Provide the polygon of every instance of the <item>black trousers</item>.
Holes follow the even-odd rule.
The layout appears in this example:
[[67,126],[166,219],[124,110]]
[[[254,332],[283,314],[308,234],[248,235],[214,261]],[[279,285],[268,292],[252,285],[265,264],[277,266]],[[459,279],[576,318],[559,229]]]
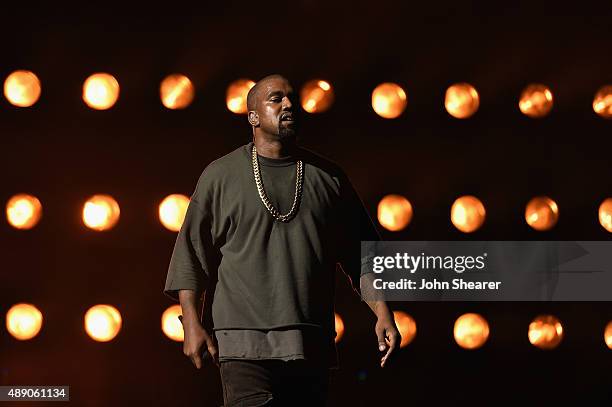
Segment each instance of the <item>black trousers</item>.
[[232,360],[220,362],[220,373],[223,389],[224,407],[286,406],[326,406],[330,375],[327,366],[314,365],[302,360],[287,361],[273,360]]

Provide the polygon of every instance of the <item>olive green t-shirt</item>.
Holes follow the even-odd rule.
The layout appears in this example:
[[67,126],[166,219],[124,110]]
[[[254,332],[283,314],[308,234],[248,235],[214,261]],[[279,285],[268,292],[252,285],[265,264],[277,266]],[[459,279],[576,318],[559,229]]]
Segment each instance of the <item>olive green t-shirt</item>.
[[[212,294],[212,322],[214,330],[273,330],[311,327],[320,329],[323,337],[334,338],[334,308],[333,303],[336,266],[338,262],[351,280],[354,289],[359,293],[359,280],[361,275],[360,240],[380,240],[378,235],[363,205],[344,172],[336,164],[300,147],[291,158],[276,160],[258,157],[264,190],[274,206],[283,214],[288,212],[294,200],[296,180],[296,160],[302,160],[304,175],[301,197],[296,215],[288,222],[277,221],[268,211],[259,196],[254,178],[251,158],[253,142],[251,142],[210,163],[200,176],[174,247],[164,290],[165,294],[177,300],[179,289],[206,290]],[[363,273],[370,271],[363,266]]]

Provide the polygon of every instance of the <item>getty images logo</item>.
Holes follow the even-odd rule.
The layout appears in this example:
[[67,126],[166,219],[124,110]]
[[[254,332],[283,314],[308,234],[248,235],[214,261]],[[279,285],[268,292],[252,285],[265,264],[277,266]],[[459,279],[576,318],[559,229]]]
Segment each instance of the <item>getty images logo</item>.
[[452,256],[426,255],[422,253],[416,256],[410,255],[407,253],[396,253],[395,256],[377,256],[373,257],[373,273],[380,273],[387,270],[405,270],[414,273],[419,270],[451,270],[457,273],[462,273],[467,270],[483,270],[486,266],[487,253],[477,256]]

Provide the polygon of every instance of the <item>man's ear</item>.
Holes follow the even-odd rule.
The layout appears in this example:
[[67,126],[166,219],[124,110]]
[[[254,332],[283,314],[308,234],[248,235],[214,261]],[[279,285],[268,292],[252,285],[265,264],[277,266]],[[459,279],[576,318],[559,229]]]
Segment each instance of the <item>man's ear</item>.
[[248,120],[251,125],[255,127],[259,126],[259,119],[258,114],[254,111],[249,111],[248,114]]

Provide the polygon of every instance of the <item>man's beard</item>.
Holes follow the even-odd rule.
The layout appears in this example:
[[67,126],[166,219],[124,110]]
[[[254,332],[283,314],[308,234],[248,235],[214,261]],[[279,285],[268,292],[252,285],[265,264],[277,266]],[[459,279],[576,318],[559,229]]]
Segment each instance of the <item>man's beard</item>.
[[281,139],[290,138],[294,138],[296,134],[296,130],[287,126],[280,125],[278,134]]

